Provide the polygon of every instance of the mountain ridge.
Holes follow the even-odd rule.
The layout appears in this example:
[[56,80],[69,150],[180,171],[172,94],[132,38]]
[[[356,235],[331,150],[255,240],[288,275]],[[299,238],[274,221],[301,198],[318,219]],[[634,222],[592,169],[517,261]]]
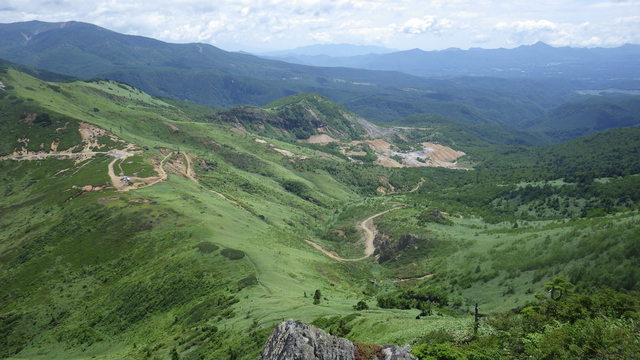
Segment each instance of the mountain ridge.
[[[574,79],[588,77],[604,79],[628,72],[638,75],[640,70],[633,60],[640,52],[640,44],[627,44],[612,48],[594,48],[554,47],[542,42],[529,45],[524,45],[514,48],[500,48],[494,49],[472,48],[465,50],[455,48],[451,49],[425,51],[417,48],[384,54],[373,54],[344,57],[298,55],[288,58],[307,65],[324,66],[343,66],[375,70],[395,70],[418,76],[429,77],[470,75],[475,76],[496,76],[512,78],[541,77]],[[617,68],[608,66],[604,64],[615,64]]]

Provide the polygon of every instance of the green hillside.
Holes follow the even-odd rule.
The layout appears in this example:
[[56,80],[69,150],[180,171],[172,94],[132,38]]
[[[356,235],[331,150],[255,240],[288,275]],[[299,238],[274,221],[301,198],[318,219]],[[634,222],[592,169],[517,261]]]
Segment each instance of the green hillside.
[[336,67],[312,67],[265,59],[245,54],[224,51],[208,44],[171,44],[148,38],[121,34],[93,25],[79,22],[49,23],[31,21],[22,23],[0,24],[0,57],[18,63],[86,79],[105,78],[130,84],[152,95],[188,101],[218,107],[229,107],[239,105],[263,106],[282,97],[302,93],[318,93],[361,115],[376,121],[393,121],[413,114],[434,113],[453,118],[464,124],[499,124],[515,127],[544,115],[545,111],[561,104],[573,96],[573,91],[589,85],[575,82],[509,80],[485,78],[426,79],[397,72],[375,71]]
[[[433,120],[438,137],[423,129],[404,129],[391,145],[401,148],[429,139],[462,147],[474,163],[471,171],[429,167],[381,167],[371,162],[340,156],[332,146],[297,144],[294,138],[307,135],[320,123],[333,135],[349,140],[361,136],[360,127],[338,106],[317,95],[287,97],[261,108],[243,108],[220,111],[155,98],[133,87],[113,81],[49,83],[10,67],[0,70],[0,287],[0,357],[18,359],[255,359],[275,325],[285,318],[311,322],[335,334],[364,343],[412,343],[420,358],[458,354],[458,359],[552,358],[562,348],[567,359],[589,358],[580,344],[589,343],[595,351],[611,351],[625,359],[637,350],[640,279],[637,146],[637,129],[619,129],[544,148],[492,145],[489,133]],[[376,227],[375,252],[367,257],[362,230],[368,217]],[[477,303],[485,316],[474,331],[473,306]]]
[[640,125],[640,96],[597,96],[567,103],[553,109],[540,119],[533,121],[527,126],[528,130],[543,132],[548,136],[558,141],[563,141],[596,132],[612,128],[635,126]]
[[326,133],[337,138],[348,139],[361,138],[365,131],[354,120],[357,116],[338,106],[322,96],[311,94],[300,94],[287,97],[269,104],[262,108],[244,106],[216,113],[211,120],[215,122],[221,122],[239,126],[261,134],[277,137],[299,139],[305,139],[312,135]]

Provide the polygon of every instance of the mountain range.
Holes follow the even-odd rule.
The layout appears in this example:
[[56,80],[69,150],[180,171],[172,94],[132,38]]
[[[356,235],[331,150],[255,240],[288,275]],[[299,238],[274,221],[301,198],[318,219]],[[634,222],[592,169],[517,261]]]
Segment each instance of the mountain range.
[[[228,52],[206,44],[171,44],[148,38],[121,34],[89,24],[76,22],[50,23],[32,21],[0,25],[0,58],[54,72],[85,79],[104,78],[125,82],[156,96],[178,99],[216,107],[226,107],[234,105],[264,105],[282,97],[298,93],[317,93],[373,121],[401,121],[404,117],[422,113],[437,114],[467,125],[487,124],[504,128],[503,132],[524,130],[544,117],[546,113],[568,101],[586,97],[578,91],[614,88],[633,88],[636,63],[627,61],[638,47],[629,46],[618,49],[556,49],[542,44],[510,50],[478,50],[429,53],[418,50],[377,56],[403,56],[407,54],[442,57],[444,63],[469,67],[484,64],[492,58],[501,58],[503,63],[524,59],[538,67],[560,57],[571,56],[598,62],[614,53],[610,69],[627,72],[626,80],[614,79],[605,80],[585,79],[568,80],[560,78],[502,79],[486,77],[461,77],[463,71],[457,72],[455,78],[431,79],[390,71],[377,71],[338,67],[313,67],[263,59],[251,55]],[[405,58],[410,64],[431,64],[419,59]],[[545,121],[550,129],[537,128],[544,134],[546,130],[553,131],[553,121]],[[464,58],[477,56],[486,60],[469,62]],[[401,66],[401,71],[409,71],[410,66]],[[458,60],[444,56],[450,53]]]
[[206,44],[169,44],[152,39],[120,34],[90,24],[30,22],[0,25],[0,80],[0,359],[230,359],[283,358],[294,352],[304,358],[381,359],[394,352],[406,359],[634,359],[640,352],[640,111],[633,69],[619,79],[511,78],[461,76],[433,79],[396,72],[295,65],[221,50]]
[[594,80],[608,80],[616,78],[637,79],[640,75],[640,70],[635,60],[640,56],[640,45],[626,45],[615,48],[585,48],[553,47],[540,42],[532,45],[525,45],[512,49],[486,49],[474,48],[467,50],[454,48],[437,51],[425,51],[417,49],[379,54],[364,54],[348,56],[338,56],[327,54],[311,54],[292,50],[279,56],[272,56],[289,62],[317,66],[348,67],[375,70],[400,71],[409,74],[426,77],[477,76],[488,76],[506,78],[552,78]]

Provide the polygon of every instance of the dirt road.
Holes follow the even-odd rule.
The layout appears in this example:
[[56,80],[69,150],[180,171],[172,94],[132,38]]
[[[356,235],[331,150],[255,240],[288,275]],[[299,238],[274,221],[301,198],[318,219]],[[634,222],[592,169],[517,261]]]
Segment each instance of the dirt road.
[[325,249],[311,240],[304,240],[310,245],[323,253],[327,256],[337,261],[360,261],[368,258],[373,255],[375,251],[374,240],[377,233],[377,229],[372,221],[376,218],[394,210],[402,208],[404,206],[399,206],[392,208],[373,215],[360,222],[356,227],[357,228],[363,230],[363,240],[365,244],[364,256],[358,258],[350,259],[344,258],[331,251]]
[[425,180],[425,179],[421,177],[420,181],[417,184],[413,189],[409,191],[409,193],[413,193],[420,189],[420,187],[424,184]]
[[413,280],[420,280],[429,278],[433,276],[433,274],[429,273],[431,274],[427,274],[420,276],[415,277],[399,278],[395,279],[394,282],[403,282]]

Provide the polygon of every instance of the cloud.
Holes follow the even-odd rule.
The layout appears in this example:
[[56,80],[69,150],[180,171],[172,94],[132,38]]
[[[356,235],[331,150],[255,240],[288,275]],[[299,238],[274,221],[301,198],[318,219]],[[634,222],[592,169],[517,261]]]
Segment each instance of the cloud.
[[231,50],[279,49],[307,45],[317,42],[342,42],[385,45],[397,48],[439,48],[476,46],[495,47],[514,46],[540,41],[560,45],[583,46],[612,46],[626,42],[640,43],[640,0],[538,0],[533,3],[528,0],[382,0],[138,0],[2,0],[0,7],[0,23],[31,20],[54,21],[84,20],[116,31],[152,37],[171,42],[206,42]]
[[445,19],[439,19],[434,16],[425,16],[421,18],[412,18],[406,21],[401,27],[401,31],[407,34],[416,35],[427,33],[432,33],[439,34],[443,30],[452,28],[453,24],[451,20]]
[[545,20],[524,20],[520,21],[515,21],[510,23],[504,22],[497,23],[495,27],[499,30],[512,30],[518,32],[529,32],[552,31],[557,29],[557,25],[551,21]]
[[629,16],[617,18],[605,23],[595,23],[587,21],[580,23],[556,23],[546,20],[524,20],[509,22],[501,22],[495,25],[495,29],[508,34],[511,44],[529,44],[541,41],[556,46],[591,47],[601,46],[606,47],[618,46],[628,43],[640,43],[640,16]]

